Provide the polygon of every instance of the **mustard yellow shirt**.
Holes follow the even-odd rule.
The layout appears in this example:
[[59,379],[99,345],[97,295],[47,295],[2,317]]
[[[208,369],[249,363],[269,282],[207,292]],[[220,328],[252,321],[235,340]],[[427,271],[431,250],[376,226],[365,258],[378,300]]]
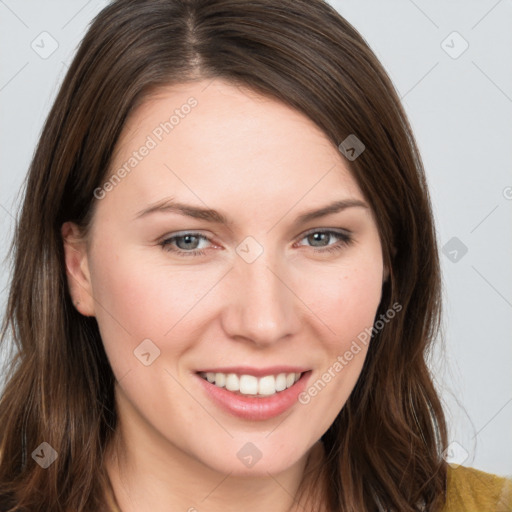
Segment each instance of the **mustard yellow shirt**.
[[469,467],[461,466],[448,466],[447,489],[447,500],[443,512],[512,512],[512,478],[499,476]]

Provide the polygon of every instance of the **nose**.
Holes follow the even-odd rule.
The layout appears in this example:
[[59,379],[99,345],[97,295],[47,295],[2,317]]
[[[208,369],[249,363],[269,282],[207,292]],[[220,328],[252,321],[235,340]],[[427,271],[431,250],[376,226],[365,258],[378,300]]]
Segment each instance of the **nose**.
[[280,340],[290,336],[298,331],[300,320],[299,306],[301,302],[294,292],[289,269],[285,268],[284,262],[264,251],[255,261],[249,263],[242,258],[237,256],[232,271],[228,274],[229,280],[225,283],[229,297],[228,304],[223,311],[223,326],[226,333],[233,338],[248,340],[254,344],[262,347],[274,344]]

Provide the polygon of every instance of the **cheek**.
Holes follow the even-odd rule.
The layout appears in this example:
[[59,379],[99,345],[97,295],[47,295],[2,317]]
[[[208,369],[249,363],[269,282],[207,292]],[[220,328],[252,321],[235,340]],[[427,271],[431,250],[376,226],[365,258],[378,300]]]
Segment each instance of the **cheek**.
[[[330,328],[332,345],[341,347],[365,328],[372,325],[381,299],[382,289],[382,260],[370,258],[366,261],[361,258],[356,261],[349,262],[335,269],[331,268],[326,268],[316,274],[315,279],[307,279],[302,288],[312,311]],[[307,281],[307,291],[304,289]]]
[[211,273],[202,275],[199,271],[169,269],[161,264],[152,264],[137,251],[123,251],[122,258],[104,244],[101,251],[97,251],[91,273],[95,303],[96,316],[105,347],[115,373],[121,374],[138,363],[133,352],[145,339],[150,339],[160,351],[165,350],[172,360],[187,348],[187,338],[175,335],[187,325],[189,314],[215,282]]
[[325,285],[315,288],[316,292],[312,298],[314,302],[311,308],[326,326],[322,340],[324,357],[321,366],[310,381],[307,388],[299,397],[299,402],[305,406],[310,418],[317,418],[317,432],[322,435],[332,423],[349,398],[360,375],[368,350],[371,332],[378,306],[381,300],[382,282],[382,266],[378,260],[368,261],[359,260],[357,264],[348,264],[334,272],[330,271],[331,280],[325,278]]

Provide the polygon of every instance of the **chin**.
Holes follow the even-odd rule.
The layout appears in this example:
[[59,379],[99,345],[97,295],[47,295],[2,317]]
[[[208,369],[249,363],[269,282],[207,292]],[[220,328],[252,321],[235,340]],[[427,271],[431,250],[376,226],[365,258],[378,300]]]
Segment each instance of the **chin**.
[[271,474],[278,474],[287,470],[299,462],[307,454],[310,447],[304,441],[304,447],[301,451],[302,443],[290,436],[285,440],[276,434],[274,439],[270,439],[274,433],[265,439],[269,434],[267,430],[264,434],[253,435],[249,434],[232,439],[228,443],[218,444],[216,450],[207,454],[203,452],[198,460],[204,465],[209,467],[213,470],[222,473],[242,477],[267,477]]

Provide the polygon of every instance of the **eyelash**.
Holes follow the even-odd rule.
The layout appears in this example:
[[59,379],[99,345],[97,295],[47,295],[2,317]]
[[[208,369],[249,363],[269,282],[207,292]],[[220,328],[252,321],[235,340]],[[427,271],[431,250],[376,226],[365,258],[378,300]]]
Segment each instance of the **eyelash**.
[[[334,235],[340,239],[339,243],[320,249],[313,248],[314,252],[321,253],[330,253],[339,251],[350,245],[353,241],[352,236],[349,234],[331,230],[315,230],[305,233],[300,240],[301,240],[313,234],[320,233]],[[207,237],[199,233],[191,232],[187,232],[181,235],[176,235],[166,239],[158,244],[165,250],[176,254],[181,257],[198,256],[203,256],[206,254],[204,250],[196,250],[186,251],[178,249],[172,249],[170,244],[177,239],[184,238],[187,236],[192,236],[200,238],[204,240],[209,240]]]

